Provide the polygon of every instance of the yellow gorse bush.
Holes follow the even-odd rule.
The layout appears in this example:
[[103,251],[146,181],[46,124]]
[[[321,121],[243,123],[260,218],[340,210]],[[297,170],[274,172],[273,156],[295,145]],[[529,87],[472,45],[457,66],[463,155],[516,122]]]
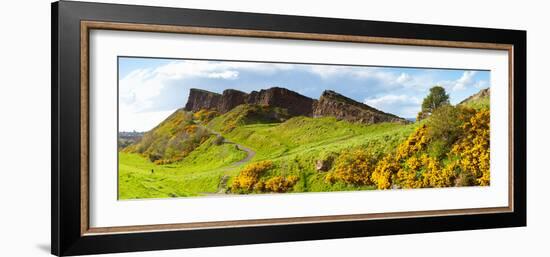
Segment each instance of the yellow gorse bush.
[[357,149],[353,150],[344,150],[335,161],[333,171],[325,177],[326,181],[332,183],[338,180],[351,184],[359,184],[363,185],[372,184],[369,178],[371,173],[374,168],[375,162],[373,154],[364,149]]
[[193,114],[193,119],[201,122],[206,123],[210,121],[214,118],[219,114],[217,111],[213,110],[205,109],[201,109]]
[[276,176],[272,177],[265,182],[264,187],[261,191],[265,191],[281,193],[289,190],[295,185],[298,180],[298,176],[291,175],[286,177],[280,176]]
[[283,176],[276,176],[266,179],[261,177],[265,172],[273,168],[273,163],[269,160],[254,163],[247,165],[232,182],[231,190],[234,192],[247,193],[252,191],[261,192],[275,192],[280,193],[288,191],[294,186],[299,179],[297,176],[291,175],[285,177]]
[[233,180],[231,189],[235,192],[240,190],[251,191],[259,180],[260,176],[266,171],[273,167],[272,161],[268,160],[266,161],[262,161],[249,164],[244,169],[240,171],[239,175]]
[[[387,189],[391,188],[393,180],[402,180],[404,185],[401,186],[408,188],[412,188],[421,187],[423,183],[415,181],[418,179],[416,172],[426,161],[419,160],[415,157],[411,157],[415,154],[425,149],[429,141],[426,135],[427,133],[427,129],[426,125],[422,125],[409,136],[406,141],[399,145],[395,153],[386,155],[382,160],[378,162],[374,171],[371,177],[371,181],[380,189]],[[410,157],[412,159],[407,163],[412,166],[407,170],[404,167]]]
[[466,120],[462,127],[466,132],[467,136],[454,145],[450,153],[460,156],[457,165],[461,170],[463,172],[475,178],[476,185],[486,186],[490,184],[490,112],[487,108],[477,111],[477,112]]
[[377,161],[363,149],[347,150],[340,154],[333,169],[325,178],[327,182],[333,183],[337,181],[341,181],[351,184],[363,185],[371,183],[379,189],[402,188],[444,187],[457,186],[470,186],[477,185],[486,186],[490,184],[490,109],[477,110],[465,107],[460,107],[460,136],[451,146],[451,150],[441,159],[428,155],[428,147],[431,142],[428,133],[428,128],[425,124],[416,129],[404,142],[399,145],[395,151],[384,156]]

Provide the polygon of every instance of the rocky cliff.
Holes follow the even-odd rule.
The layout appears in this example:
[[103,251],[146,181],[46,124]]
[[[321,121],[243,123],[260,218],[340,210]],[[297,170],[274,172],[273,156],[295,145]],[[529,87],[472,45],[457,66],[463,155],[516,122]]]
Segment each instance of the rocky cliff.
[[189,97],[184,109],[187,111],[191,111],[195,112],[204,109],[213,109],[217,110],[222,98],[222,95],[217,93],[211,92],[204,90],[192,88],[189,93]]
[[410,123],[408,121],[392,114],[386,113],[349,98],[330,90],[324,91],[319,100],[315,105],[313,115],[314,117],[333,116],[339,119],[366,124],[371,124],[383,122],[387,122]]
[[460,104],[464,104],[470,102],[478,101],[484,98],[489,98],[490,96],[490,88],[486,88],[481,90],[477,93],[473,95],[470,96],[459,103]]
[[268,89],[257,91],[253,91],[249,94],[236,90],[228,89],[219,94],[199,89],[191,89],[185,110],[190,111],[197,111],[201,109],[210,109],[215,110],[221,113],[225,113],[239,105],[245,104],[285,108],[291,116],[312,116],[313,111],[312,107],[315,100],[299,94],[293,91],[284,88],[274,87]]
[[217,109],[220,113],[225,113],[231,110],[237,106],[245,103],[248,96],[249,95],[245,93],[237,90],[232,89],[228,89],[223,91],[221,101]]
[[288,110],[289,115],[294,116],[312,116],[313,112],[313,107],[315,100],[305,96],[299,94],[293,91],[283,88],[278,87],[274,87],[266,90],[252,91],[248,96],[246,100],[246,104],[253,104],[257,105],[284,108]]
[[191,89],[185,110],[190,111],[197,111],[201,109],[208,109],[215,110],[221,113],[225,113],[242,104],[285,108],[290,116],[303,116],[314,117],[333,116],[339,119],[367,124],[371,124],[383,122],[391,122],[408,123],[408,121],[392,114],[386,113],[356,101],[330,90],[324,91],[319,100],[316,100],[287,89],[278,87],[268,88],[257,91],[253,91],[249,94],[236,90],[228,89],[219,94],[199,89]]

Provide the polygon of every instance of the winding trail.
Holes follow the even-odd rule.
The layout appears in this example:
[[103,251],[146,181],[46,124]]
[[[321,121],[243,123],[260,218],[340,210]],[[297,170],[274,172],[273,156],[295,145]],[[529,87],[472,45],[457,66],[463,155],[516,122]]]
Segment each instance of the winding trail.
[[203,126],[203,128],[204,128],[213,134],[214,134],[218,137],[224,138],[223,139],[222,143],[227,144],[235,144],[238,149],[246,152],[247,156],[241,160],[233,163],[229,166],[237,166],[245,163],[249,161],[255,156],[256,152],[250,148],[247,147],[237,143],[231,141],[222,136],[222,134],[216,131],[215,131]]
[[218,191],[215,193],[202,193],[203,195],[208,196],[219,196],[226,195],[227,183],[229,179],[229,175],[227,174],[230,170],[230,168],[235,167],[248,162],[256,155],[256,152],[250,148],[237,143],[231,141],[227,139],[219,132],[213,130],[204,126],[199,124],[200,126],[218,137],[223,139],[222,142],[224,144],[231,144],[235,145],[238,149],[247,153],[247,156],[244,158],[225,167],[223,176],[222,176],[218,185]]

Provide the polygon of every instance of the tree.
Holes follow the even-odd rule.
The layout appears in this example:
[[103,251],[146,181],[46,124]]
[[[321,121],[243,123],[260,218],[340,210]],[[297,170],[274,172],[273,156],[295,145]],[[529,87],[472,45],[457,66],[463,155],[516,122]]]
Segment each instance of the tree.
[[430,89],[430,93],[425,97],[422,103],[422,110],[418,115],[417,120],[423,119],[430,115],[436,109],[444,105],[448,105],[450,104],[449,100],[449,96],[446,92],[444,88],[440,86],[435,86]]
[[457,139],[461,137],[462,131],[461,125],[463,124],[461,118],[467,114],[461,111],[460,107],[455,107],[451,105],[443,105],[433,111],[433,112],[427,120],[427,136],[431,143],[430,142],[429,152],[432,157],[443,158],[450,150],[451,145],[453,145]]
[[444,88],[440,86],[435,86],[430,89],[430,93],[424,99],[422,105],[422,111],[424,112],[431,113],[436,109],[441,106],[450,104],[449,100],[449,96],[446,92]]

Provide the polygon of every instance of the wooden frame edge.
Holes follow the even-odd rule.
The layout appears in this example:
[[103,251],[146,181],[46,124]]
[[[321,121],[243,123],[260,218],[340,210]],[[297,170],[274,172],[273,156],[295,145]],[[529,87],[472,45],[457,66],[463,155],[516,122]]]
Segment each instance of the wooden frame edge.
[[[514,69],[513,60],[513,45],[509,44],[416,39],[344,35],[291,32],[220,28],[166,25],[106,22],[81,20],[80,25],[80,82],[81,134],[80,138],[81,146],[80,161],[81,165],[80,172],[81,179],[80,188],[80,203],[81,207],[80,224],[80,236],[90,236],[106,234],[132,233],[204,229],[300,224],[371,220],[397,218],[407,218],[500,213],[514,212],[513,124],[513,73]],[[99,227],[91,228],[89,224],[89,107],[89,32],[93,29],[135,31],[140,32],[175,33],[203,35],[250,37],[288,39],[381,44],[460,48],[506,50],[509,58],[509,96],[509,174],[508,207],[501,207],[439,210],[365,214],[341,215],[264,219],[183,223],[109,227]]]
[[80,76],[80,106],[81,110],[80,117],[80,168],[80,173],[81,177],[80,182],[80,204],[81,208],[80,227],[80,231],[81,235],[85,234],[89,228],[89,66],[89,30],[87,24],[82,21],[80,28]]
[[[394,218],[411,218],[428,217],[458,215],[456,214],[467,215],[499,213],[512,212],[513,210],[508,207],[496,207],[492,208],[458,209],[439,211],[417,211],[403,212],[381,213],[366,214],[344,215],[318,216],[308,217],[282,218],[266,219],[244,220],[225,221],[215,222],[199,222],[189,223],[167,224],[142,225],[130,226],[106,227],[90,228],[82,235],[87,236],[106,234],[153,232],[201,229],[209,229],[260,226],[272,226],[279,225],[302,224],[321,223],[336,222],[374,220]],[[329,220],[325,218],[330,217],[332,218]]]

